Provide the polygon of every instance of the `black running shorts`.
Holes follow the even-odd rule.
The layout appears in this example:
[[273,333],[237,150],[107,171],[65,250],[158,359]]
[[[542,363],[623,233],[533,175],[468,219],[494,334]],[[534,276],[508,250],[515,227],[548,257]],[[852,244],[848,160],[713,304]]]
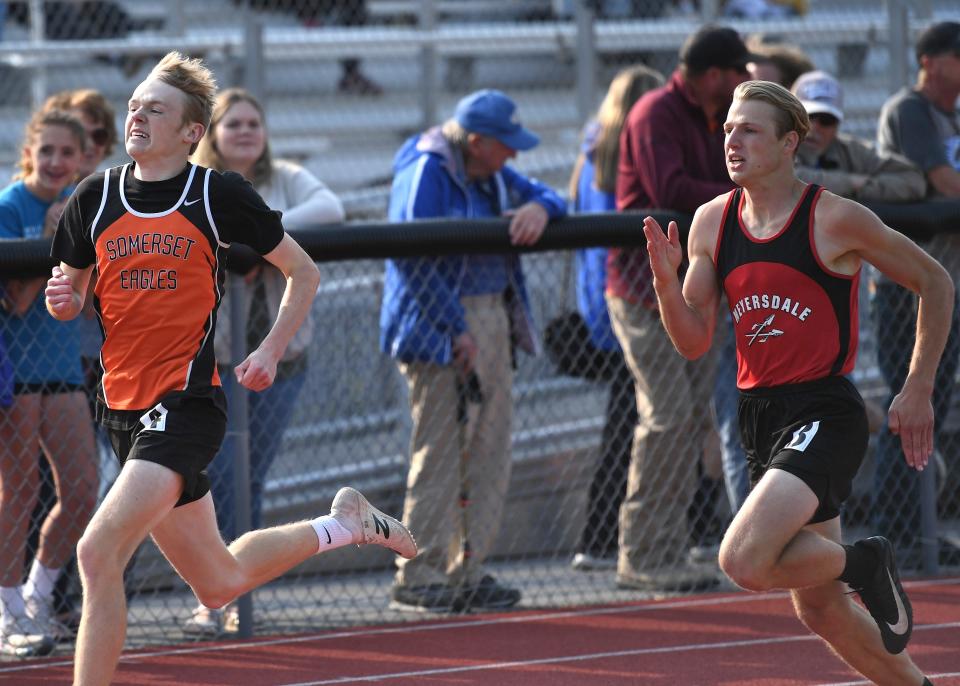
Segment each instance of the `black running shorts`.
[[739,426],[750,473],[751,483],[754,487],[766,471],[772,468],[784,470],[796,476],[806,483],[819,500],[819,506],[809,523],[824,522],[839,515],[841,505],[850,494],[853,480],[866,452],[869,433],[863,400],[854,385],[846,377],[834,376],[810,382],[741,391],[738,407]]
[[154,407],[146,411],[122,412],[106,410],[101,406],[100,419],[108,432],[112,446],[122,466],[129,459],[138,459],[162,465],[182,476],[184,482],[182,495],[175,505],[180,506],[200,499],[211,489],[206,469],[219,450],[225,434],[226,416],[221,398],[199,397],[176,393],[166,396]]

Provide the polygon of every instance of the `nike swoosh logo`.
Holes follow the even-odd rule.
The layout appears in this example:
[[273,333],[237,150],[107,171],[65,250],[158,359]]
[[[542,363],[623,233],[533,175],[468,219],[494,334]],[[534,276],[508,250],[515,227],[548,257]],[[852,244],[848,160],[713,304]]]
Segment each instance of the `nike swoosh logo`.
[[198,199],[190,200],[191,201],[186,201],[183,203],[186,207],[187,206],[194,204],[200,201],[199,197]]
[[332,543],[332,539],[328,531],[324,525],[323,527],[325,532],[327,536],[327,544],[331,544]]
[[896,603],[896,607],[898,615],[898,621],[894,624],[887,623],[889,630],[895,634],[900,635],[904,635],[909,626],[909,622],[905,608],[901,599],[901,596],[896,587],[888,568],[887,573],[889,582],[890,582]]

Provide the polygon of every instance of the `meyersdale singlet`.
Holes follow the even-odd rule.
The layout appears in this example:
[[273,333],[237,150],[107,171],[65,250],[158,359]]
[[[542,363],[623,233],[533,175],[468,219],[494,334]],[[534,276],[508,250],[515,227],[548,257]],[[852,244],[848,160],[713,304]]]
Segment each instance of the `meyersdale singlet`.
[[738,363],[738,387],[743,390],[803,382],[850,373],[855,363],[858,339],[858,296],[860,269],[852,276],[835,273],[825,267],[817,254],[814,242],[814,210],[822,188],[812,184],[807,186],[786,225],[774,236],[762,240],[749,235],[741,220],[743,190],[738,188],[730,193],[724,211],[714,257],[721,285],[726,294],[734,326]]
[[223,257],[231,239],[247,243],[263,254],[275,247],[283,235],[278,213],[270,211],[243,178],[231,173],[225,175],[191,164],[179,175],[166,181],[144,182],[133,178],[133,165],[117,167],[84,180],[68,204],[54,241],[53,256],[79,269],[96,262],[95,304],[105,336],[101,352],[103,375],[100,391],[101,401],[111,410],[140,410],[152,407],[160,398],[175,390],[204,396],[220,384],[213,347],[214,330],[223,284]]

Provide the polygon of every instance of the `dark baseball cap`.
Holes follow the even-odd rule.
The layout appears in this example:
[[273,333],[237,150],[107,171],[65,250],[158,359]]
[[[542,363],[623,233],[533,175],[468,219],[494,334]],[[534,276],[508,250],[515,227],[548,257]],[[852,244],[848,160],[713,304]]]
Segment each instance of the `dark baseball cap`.
[[518,151],[528,150],[539,144],[539,138],[520,123],[516,117],[516,103],[499,90],[488,89],[475,92],[462,98],[455,108],[454,119],[467,131],[495,138],[508,147]]
[[705,25],[687,38],[680,50],[680,62],[690,71],[696,74],[702,73],[711,67],[717,67],[723,69],[735,69],[745,72],[747,63],[763,59],[751,54],[738,32],[731,28],[713,25]]
[[916,44],[916,55],[918,62],[922,56],[935,56],[950,52],[960,55],[960,22],[944,21],[928,27],[919,37]]

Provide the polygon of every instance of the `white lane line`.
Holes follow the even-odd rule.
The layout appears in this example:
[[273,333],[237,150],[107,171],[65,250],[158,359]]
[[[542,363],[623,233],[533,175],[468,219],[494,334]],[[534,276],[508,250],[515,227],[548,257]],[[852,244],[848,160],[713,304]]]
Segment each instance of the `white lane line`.
[[[594,608],[563,611],[547,611],[523,616],[505,616],[488,619],[471,619],[433,624],[394,625],[387,627],[307,635],[301,635],[264,640],[253,639],[225,644],[150,651],[120,656],[120,663],[128,663],[160,657],[195,654],[211,654],[278,645],[294,645],[300,643],[343,638],[366,637],[402,633],[414,633],[484,626],[534,622],[557,619],[657,611],[663,609],[718,606],[732,604],[755,602],[788,597],[787,592],[769,592],[765,593],[745,593],[733,596],[704,598],[690,598],[667,602],[653,602],[649,604]],[[74,663],[71,659],[34,663],[16,664],[0,668],[0,674],[6,674],[69,666]],[[913,588],[956,584],[960,582],[959,577],[909,582],[903,585]],[[945,625],[930,625],[936,627]]]
[[[673,646],[615,651],[577,655],[480,664],[352,677],[343,677],[305,682],[286,683],[277,686],[322,686],[381,681],[395,679],[506,669],[539,665],[568,663],[611,658],[733,648],[771,645],[820,640],[814,634],[804,634],[771,638],[696,644],[684,644]],[[960,627],[960,622],[916,627],[914,631]],[[849,682],[853,684],[870,683],[872,682]],[[846,686],[834,684],[826,686]]]

